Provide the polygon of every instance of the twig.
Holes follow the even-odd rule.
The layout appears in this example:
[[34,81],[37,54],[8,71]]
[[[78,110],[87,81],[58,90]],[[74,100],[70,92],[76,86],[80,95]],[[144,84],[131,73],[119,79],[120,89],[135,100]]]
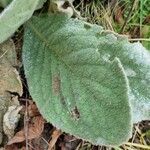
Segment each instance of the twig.
[[146,41],[150,42],[150,39],[146,38],[136,38],[134,39],[127,39],[130,41]]
[[4,52],[0,57],[0,59],[6,54],[8,50]]
[[26,149],[27,150],[29,150],[28,144],[29,146],[28,139],[28,107],[27,109],[28,105],[27,100],[26,102],[26,109],[24,119],[24,125],[25,135]]
[[52,134],[52,138],[49,143],[49,147],[48,150],[52,150],[52,149],[57,141],[57,140],[62,133],[61,130],[59,130],[55,129]]

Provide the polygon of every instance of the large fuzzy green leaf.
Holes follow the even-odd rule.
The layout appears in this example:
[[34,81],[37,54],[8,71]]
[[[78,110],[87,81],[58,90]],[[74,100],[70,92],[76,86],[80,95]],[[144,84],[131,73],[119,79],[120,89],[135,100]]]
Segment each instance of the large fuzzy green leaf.
[[146,120],[150,120],[150,52],[143,47],[140,43],[129,43],[126,38],[118,37],[112,34],[105,34],[105,36],[100,38],[99,51],[102,55],[106,55],[108,59],[113,59],[117,56],[121,61],[125,70],[127,76],[129,80],[131,90],[130,95],[130,99],[132,108],[133,122],[136,123],[139,121]]
[[[13,0],[9,6],[4,9],[4,10],[0,15],[0,43],[2,43],[4,41],[14,33],[21,25],[31,17],[34,11],[38,6],[39,8],[39,3],[40,5],[45,1],[43,0]],[[4,1],[5,3],[7,2],[5,1]]]
[[96,144],[109,145],[118,145],[128,140],[131,134],[131,118],[128,93],[129,92],[128,81],[124,72],[124,70],[118,58],[115,58],[111,61],[107,60],[99,54],[98,49],[100,32],[102,28],[95,25],[92,26],[84,22],[72,19],[68,19],[65,15],[47,15],[49,16],[35,17],[28,22],[25,31],[23,50],[23,60],[25,72],[30,92],[40,111],[45,118],[58,128],[59,128],[66,132]]

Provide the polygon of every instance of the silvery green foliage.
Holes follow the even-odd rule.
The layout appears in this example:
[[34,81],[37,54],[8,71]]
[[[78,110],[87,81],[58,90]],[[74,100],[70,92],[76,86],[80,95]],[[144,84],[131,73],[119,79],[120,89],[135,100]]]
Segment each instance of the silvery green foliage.
[[145,120],[149,120],[150,118],[150,52],[143,47],[142,44],[138,43],[129,43],[126,38],[118,37],[112,34],[105,34],[105,36],[101,38],[100,37],[99,51],[102,55],[107,56],[112,59],[116,57],[118,57],[122,63],[129,81],[131,90],[130,93],[130,100],[132,108],[133,123],[137,123],[138,121]]
[[[9,4],[10,4],[10,2],[14,1],[12,0],[0,0],[0,6],[4,8]],[[39,0],[39,2],[36,8],[36,9],[40,9],[47,0]]]
[[[19,27],[26,21],[31,17],[34,11],[38,6],[38,9],[45,0],[13,0],[4,10],[0,15],[0,32],[1,34],[0,39],[0,43],[1,43],[11,36],[18,28]],[[2,1],[5,2],[9,2],[7,1]]]
[[48,0],[39,0],[39,2],[36,8],[36,10],[42,8],[43,4]]
[[63,15],[46,15],[48,16],[34,17],[26,24],[23,51],[23,60],[25,72],[31,94],[43,116],[55,126],[65,132],[69,133],[98,145],[107,145],[111,146],[115,145],[119,145],[127,141],[131,135],[131,130],[133,123],[146,119],[150,119],[150,54],[140,43],[129,43],[127,38],[112,33],[106,32],[99,26],[89,24],[85,22],[69,18]]
[[38,107],[42,115],[55,126],[63,131],[69,133],[98,145],[119,145],[128,140],[131,136],[132,131],[131,108],[129,102],[129,90],[130,90],[127,77],[118,56],[111,60],[105,58],[105,56],[98,52],[99,48],[100,38],[105,36],[101,35],[102,28],[98,26],[89,24],[82,21],[71,19],[63,15],[45,15],[47,16],[33,17],[26,25],[23,49],[23,60],[25,72],[29,87],[30,92]]

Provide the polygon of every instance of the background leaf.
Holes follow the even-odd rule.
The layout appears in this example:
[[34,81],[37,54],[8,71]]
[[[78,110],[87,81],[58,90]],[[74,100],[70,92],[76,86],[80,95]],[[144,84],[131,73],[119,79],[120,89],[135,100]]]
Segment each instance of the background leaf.
[[9,40],[2,44],[0,44],[0,86],[0,95],[5,95],[3,94],[7,91],[16,92],[21,95],[22,93],[22,86],[21,82],[19,78],[19,74],[18,73],[14,67],[15,66],[17,66],[17,61],[15,49],[14,43],[10,40]]
[[[9,4],[10,4],[10,2],[14,1],[12,0],[0,0],[0,6],[4,8]],[[40,9],[43,5],[44,2],[45,4],[46,0],[39,0],[39,2],[36,9]]]
[[4,10],[0,15],[0,32],[1,34],[0,39],[0,43],[2,43],[4,41],[14,33],[21,25],[31,17],[34,11],[38,5],[40,0],[13,0],[9,6],[5,9]]
[[124,70],[118,58],[115,58],[111,61],[106,59],[98,53],[98,49],[100,32],[102,28],[95,25],[91,25],[81,21],[70,19],[63,15],[47,15],[49,16],[35,17],[27,23],[27,26],[25,31],[23,51],[23,60],[25,72],[29,87],[30,92],[34,100],[35,100],[40,111],[45,118],[58,128],[66,132],[86,140],[90,141],[95,144],[110,145],[118,145],[127,140],[131,134],[131,121],[130,108],[128,100],[128,94],[129,90],[128,83]]
[[16,66],[16,56],[14,43],[11,40],[7,41],[2,44],[0,44],[0,145],[3,139],[3,117],[8,108],[12,103],[11,96],[12,95],[8,92],[6,91],[15,92],[21,95],[22,95],[22,85],[20,80],[19,75],[15,68],[12,66]]

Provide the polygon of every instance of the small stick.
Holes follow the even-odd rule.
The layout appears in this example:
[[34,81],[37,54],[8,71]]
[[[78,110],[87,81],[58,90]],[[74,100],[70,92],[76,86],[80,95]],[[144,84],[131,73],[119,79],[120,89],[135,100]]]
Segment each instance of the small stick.
[[52,138],[49,143],[49,147],[48,150],[52,150],[52,149],[57,141],[60,135],[62,134],[61,130],[55,129],[52,134]]

